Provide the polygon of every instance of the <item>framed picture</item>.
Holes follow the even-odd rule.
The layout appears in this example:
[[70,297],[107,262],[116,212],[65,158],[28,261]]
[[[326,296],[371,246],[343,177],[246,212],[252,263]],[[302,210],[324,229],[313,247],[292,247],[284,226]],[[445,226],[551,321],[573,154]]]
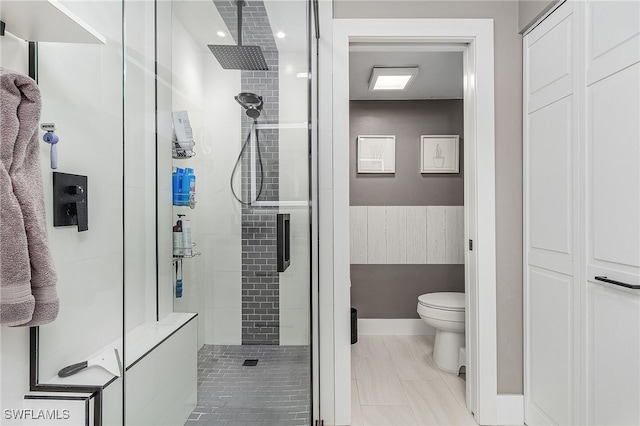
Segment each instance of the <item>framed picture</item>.
[[359,135],[357,143],[357,173],[395,173],[395,135]]
[[421,135],[421,173],[459,173],[459,135]]

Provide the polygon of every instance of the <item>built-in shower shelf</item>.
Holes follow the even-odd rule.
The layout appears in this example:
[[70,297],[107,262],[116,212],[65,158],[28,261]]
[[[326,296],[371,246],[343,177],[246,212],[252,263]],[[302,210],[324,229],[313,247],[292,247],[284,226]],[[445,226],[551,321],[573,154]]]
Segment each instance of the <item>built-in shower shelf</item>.
[[185,259],[193,258],[201,255],[203,253],[197,252],[193,252],[191,255],[173,256],[173,263],[174,263],[180,260]]
[[196,154],[196,152],[192,150],[176,148],[172,148],[172,158],[175,159],[188,159],[194,157]]

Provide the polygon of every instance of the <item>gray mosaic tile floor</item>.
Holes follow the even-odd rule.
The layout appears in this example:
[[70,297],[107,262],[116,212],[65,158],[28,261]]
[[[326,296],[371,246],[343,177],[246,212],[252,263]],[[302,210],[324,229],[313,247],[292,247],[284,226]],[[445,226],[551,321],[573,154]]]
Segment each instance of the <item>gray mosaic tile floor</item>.
[[[198,403],[185,425],[190,426],[212,425],[217,426],[302,426],[310,425],[310,359],[308,346],[260,346],[204,345],[198,353]],[[258,364],[254,367],[242,365],[245,359],[259,359]]]

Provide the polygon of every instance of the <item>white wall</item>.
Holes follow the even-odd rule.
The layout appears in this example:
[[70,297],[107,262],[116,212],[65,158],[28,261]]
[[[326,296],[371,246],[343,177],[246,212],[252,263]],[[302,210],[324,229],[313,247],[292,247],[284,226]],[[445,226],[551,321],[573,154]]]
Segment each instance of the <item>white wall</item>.
[[[233,97],[241,91],[240,71],[223,70],[213,55],[206,53],[204,61],[206,75],[204,107],[206,121],[203,131],[204,146],[199,155],[204,183],[200,185],[201,214],[203,226],[203,242],[206,255],[202,256],[203,267],[200,271],[205,287],[206,307],[205,314],[207,321],[205,332],[205,339],[207,344],[242,344],[242,275],[241,206],[232,196],[229,182],[233,167],[240,151],[242,139],[247,135],[241,135],[240,108]],[[240,169],[233,182],[237,193],[240,187]]]
[[521,32],[525,31],[558,2],[557,0],[518,0],[518,27]]
[[[39,82],[43,102],[41,121],[56,122],[59,138],[59,172],[88,175],[89,231],[79,233],[75,227],[52,227],[52,171],[49,167],[49,146],[43,143],[40,147],[49,238],[58,274],[58,292],[60,299],[60,314],[53,323],[40,327],[40,382],[53,378],[59,369],[69,364],[81,361],[123,335],[123,254],[127,255],[126,281],[127,331],[155,317],[155,191],[153,39],[154,15],[152,2],[127,2],[127,23],[126,149],[126,165],[123,161],[122,3],[109,1],[78,2],[65,0],[64,5],[107,38],[106,45],[39,43]],[[29,369],[28,328],[1,328],[1,408],[21,408],[23,395],[28,391]],[[27,44],[8,35],[0,39],[2,65],[27,73]],[[123,253],[123,225],[127,234],[126,248]],[[126,201],[123,205],[123,175]],[[127,210],[123,224],[123,208]]]
[[[204,73],[203,64],[203,53],[179,20],[172,15],[172,111],[187,110],[198,149],[202,140],[203,100]],[[175,299],[175,292],[172,298],[175,310],[179,312],[200,312],[198,336],[199,347],[204,343],[204,327],[206,320],[204,313],[205,300],[202,296],[203,288],[196,269],[200,264],[200,258],[187,259],[182,262],[183,286],[183,296]],[[192,226],[192,239],[198,245],[194,250],[202,252],[201,223],[196,217],[202,205],[198,205],[196,210],[192,210],[187,207],[173,207],[171,220],[173,226],[177,219],[177,214],[185,214],[184,219],[189,219]],[[204,186],[200,168],[195,160],[184,160],[173,160],[173,166],[182,168],[190,167],[195,169],[197,180],[197,190]],[[171,282],[175,286],[175,276]],[[172,273],[176,274],[174,266]],[[159,209],[164,209],[160,204]],[[166,229],[167,233],[172,229]]]
[[41,143],[41,154],[49,237],[58,275],[58,291],[60,299],[60,312],[56,321],[40,328],[40,372],[42,381],[53,378],[59,369],[69,364],[83,360],[106,345],[122,336],[123,308],[123,283],[122,186],[123,164],[122,72],[121,5],[113,2],[102,1],[98,2],[67,2],[67,7],[108,38],[106,45],[78,45],[55,43],[41,43],[39,47],[39,81],[43,102],[41,121],[55,122],[60,140],[58,144],[58,172],[88,175],[88,196],[89,230],[80,234],[75,227],[52,227],[52,173],[48,166],[49,147]]
[[125,121],[125,144],[124,167],[125,197],[124,205],[125,257],[125,276],[126,330],[130,331],[146,322],[156,320],[156,256],[155,189],[156,160],[155,151],[155,113],[154,42],[154,6],[152,2],[127,2],[125,7],[126,39]]
[[[308,71],[306,52],[283,53],[279,54],[279,120],[281,124],[279,135],[279,193],[280,201],[309,201],[309,144],[307,127],[299,128],[286,128],[289,123],[301,124],[307,121],[308,102],[307,91],[308,79],[297,77],[296,73],[304,73]],[[280,345],[308,345],[310,341],[309,323],[311,266],[310,261],[310,218],[308,205],[301,207],[280,207],[279,212],[290,214],[291,245],[290,266],[285,272],[279,274],[280,298]]]
[[25,74],[28,74],[28,43],[6,32],[4,37],[0,37],[0,66]]
[[[174,207],[174,213],[186,214],[191,220],[193,241],[198,245],[194,248],[203,255],[183,261],[183,297],[175,300],[176,311],[199,313],[198,344],[241,344],[241,321],[242,317],[241,300],[241,207],[232,197],[229,185],[229,178],[241,146],[240,123],[240,108],[233,98],[240,90],[240,71],[223,70],[210,52],[196,42],[179,19],[173,16],[173,64],[172,68],[173,98],[173,110],[188,110],[196,144],[196,156],[188,160],[174,160],[174,166],[194,168],[196,176],[196,208]],[[239,189],[239,173],[235,183]]]
[[[172,134],[171,114],[172,108],[172,42],[172,19],[173,3],[168,1],[156,2],[156,11],[158,26],[156,33],[158,50],[156,54],[158,83],[157,90],[158,139],[156,148],[158,161],[157,190],[157,200],[158,206],[170,206],[172,202],[172,180],[171,176],[172,168],[171,148]],[[174,311],[173,302],[174,286],[172,258],[172,236],[171,232],[157,233],[158,261],[157,265],[158,279],[158,318],[162,319]],[[157,210],[158,220],[157,229],[170,229],[172,225],[172,213],[171,208]]]

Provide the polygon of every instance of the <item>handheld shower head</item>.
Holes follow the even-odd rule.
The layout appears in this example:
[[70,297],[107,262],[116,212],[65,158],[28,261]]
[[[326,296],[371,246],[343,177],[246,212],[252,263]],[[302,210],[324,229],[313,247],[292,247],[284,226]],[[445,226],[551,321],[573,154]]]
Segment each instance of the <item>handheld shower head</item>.
[[244,108],[247,115],[255,120],[260,116],[263,106],[263,99],[261,96],[251,93],[243,92],[234,97],[237,102]]

